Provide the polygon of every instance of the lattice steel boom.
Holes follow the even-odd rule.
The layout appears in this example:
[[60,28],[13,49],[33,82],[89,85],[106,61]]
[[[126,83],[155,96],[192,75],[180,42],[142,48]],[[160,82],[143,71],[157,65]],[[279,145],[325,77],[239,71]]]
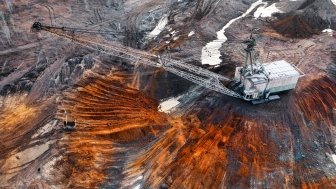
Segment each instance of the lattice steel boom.
[[[39,31],[44,30],[57,35],[76,42],[77,43],[90,49],[114,56],[130,60],[134,62],[140,63],[146,65],[156,67],[160,67],[168,71],[192,82],[196,84],[232,97],[239,98],[243,98],[241,95],[225,87],[220,81],[231,81],[228,78],[197,66],[193,65],[180,61],[172,59],[164,59],[159,56],[143,51],[124,46],[116,43],[103,44],[99,43],[70,34],[75,31],[70,30],[65,27],[55,27],[43,25],[40,23],[34,23],[32,29]],[[159,62],[153,61],[155,60]]]

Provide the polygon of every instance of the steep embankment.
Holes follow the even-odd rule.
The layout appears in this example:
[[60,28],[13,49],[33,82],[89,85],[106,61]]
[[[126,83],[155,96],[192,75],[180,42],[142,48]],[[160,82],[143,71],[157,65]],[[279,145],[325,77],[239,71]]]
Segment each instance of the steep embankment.
[[275,14],[280,19],[274,23],[273,26],[278,32],[288,37],[297,38],[307,38],[319,33],[323,30],[328,28],[336,30],[336,17],[335,13],[336,11],[336,7],[331,0],[320,0],[322,1],[311,0],[302,2],[298,9],[288,13],[283,13]]

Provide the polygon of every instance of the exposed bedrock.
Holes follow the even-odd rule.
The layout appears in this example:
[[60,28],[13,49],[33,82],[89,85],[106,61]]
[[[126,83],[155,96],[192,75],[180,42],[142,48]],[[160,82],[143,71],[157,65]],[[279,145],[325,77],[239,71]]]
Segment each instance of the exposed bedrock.
[[[253,28],[259,28],[254,35],[257,40],[256,54],[260,63],[284,59],[301,69],[306,75],[299,80],[296,90],[280,93],[281,100],[256,106],[239,99],[235,99],[201,87],[159,68],[147,67],[125,59],[104,54],[45,32],[35,33],[30,31],[31,24],[35,21],[51,24],[48,10],[39,0],[23,1],[5,1],[0,7],[4,20],[0,17],[0,188],[162,188],[306,188],[336,188],[336,41],[335,34],[321,33],[322,29],[335,28],[335,7],[330,0],[267,1],[269,6],[274,5],[285,13],[277,13],[268,18],[255,18],[253,12],[233,23],[224,33],[228,39],[220,49],[222,63],[217,66],[201,65],[201,49],[216,37],[216,33],[231,20],[242,15],[255,0],[170,0],[107,0],[95,1],[79,0],[61,1],[49,0],[42,3],[53,7],[56,18],[52,20],[54,25],[121,32],[115,35],[101,34],[94,35],[75,33],[83,39],[106,45],[118,43],[176,59],[199,66],[232,78],[235,67],[244,64],[244,50],[240,42],[248,37]],[[178,97],[178,105],[169,113],[162,113],[158,108],[162,100]],[[76,125],[72,132],[63,128],[66,121]],[[155,29],[156,36],[147,35]]]

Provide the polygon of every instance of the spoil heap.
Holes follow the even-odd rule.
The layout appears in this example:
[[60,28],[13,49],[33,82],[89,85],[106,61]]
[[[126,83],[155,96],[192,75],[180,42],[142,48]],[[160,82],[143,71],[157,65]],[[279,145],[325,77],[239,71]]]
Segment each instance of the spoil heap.
[[[319,33],[320,29],[325,25],[323,21],[320,18],[316,17],[312,18],[306,17],[303,15],[290,15],[274,23],[273,26],[274,29],[281,34],[287,37],[298,38],[307,38]],[[312,22],[307,22],[308,18]]]

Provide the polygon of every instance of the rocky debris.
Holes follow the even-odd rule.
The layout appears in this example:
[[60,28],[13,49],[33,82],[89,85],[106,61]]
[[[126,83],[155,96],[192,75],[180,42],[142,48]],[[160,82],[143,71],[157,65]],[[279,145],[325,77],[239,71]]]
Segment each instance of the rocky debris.
[[321,28],[325,28],[325,22],[323,22],[323,20],[316,17],[313,19],[311,19],[315,22],[311,22],[307,21],[308,18],[302,15],[291,15],[273,23],[273,28],[278,32],[287,37],[294,38],[307,38],[319,33]]
[[296,10],[294,10],[288,13],[279,13],[273,14],[280,20],[273,22],[273,27],[280,33],[288,37],[299,38],[306,38],[310,37],[315,34],[319,34],[323,30],[329,28],[336,29],[336,16],[335,14],[336,10],[336,6],[329,0],[319,0],[321,1],[313,0],[308,0],[303,2],[302,2],[301,6]]
[[93,60],[91,56],[85,56],[81,57],[74,57],[70,58],[63,63],[65,64],[62,65],[60,73],[56,76],[55,80],[59,82],[55,83],[56,85],[61,84],[65,85],[70,84],[74,84],[78,78],[82,75],[85,70],[85,69],[89,69],[93,67]]
[[49,65],[48,60],[45,58],[43,58],[38,61],[36,65],[27,72],[20,78],[12,83],[10,83],[6,85],[1,89],[0,94],[1,95],[5,95],[12,94],[18,92],[29,92],[34,83],[37,79],[44,71]]
[[54,92],[58,91],[62,91],[72,86],[78,82],[82,76],[85,71],[90,69],[93,68],[95,62],[94,61],[92,56],[90,55],[86,55],[82,56],[77,56],[69,58],[64,62],[60,68],[60,71],[55,74],[54,75],[50,80],[48,86],[49,84],[47,91],[51,94]]
[[[335,47],[332,51],[331,57],[333,62],[333,64],[329,65],[328,70],[329,74],[334,77],[336,77],[336,45]],[[335,119],[336,121],[336,117],[335,115]],[[335,123],[336,125],[336,122]]]
[[12,73],[17,69],[14,68],[9,68],[7,69],[3,69],[0,74],[0,80],[5,77]]
[[324,21],[328,23],[328,24],[332,29],[336,29],[336,14],[335,16],[336,9],[336,5],[330,0],[308,0],[304,2],[298,10],[301,11],[303,11],[306,15],[310,14],[311,15],[317,16],[324,20]]
[[[280,36],[265,21],[247,17],[230,26],[226,36],[231,39],[246,39],[254,26],[260,27],[263,32],[256,36],[260,42],[257,50],[268,60],[283,58],[288,59],[305,71],[306,75],[295,90],[281,95],[280,101],[254,106],[238,99],[234,99],[194,85],[185,80],[159,69],[130,66],[126,60],[109,56],[77,52],[84,49],[76,47],[74,51],[58,51],[57,60],[49,58],[45,67],[42,55],[40,65],[35,65],[22,74],[27,80],[21,86],[33,85],[28,97],[39,97],[48,89],[50,99],[27,104],[27,96],[22,96],[23,102],[8,103],[0,109],[0,135],[3,141],[0,145],[0,187],[15,188],[53,187],[58,188],[205,188],[335,188],[335,165],[329,156],[335,153],[335,74],[329,52],[335,40],[332,36],[321,34],[303,40]],[[254,0],[237,0],[219,1],[218,6],[211,5],[211,11],[206,1],[176,0],[173,11],[160,7],[168,1],[154,0],[127,0],[115,6],[116,1],[68,1],[72,5],[64,8],[67,2],[47,0],[54,6],[56,13],[62,13],[56,23],[103,29],[114,28],[137,32],[153,29],[161,14],[169,13],[167,26],[159,35],[166,36],[174,32],[175,37],[186,36],[192,31],[196,31],[192,37],[179,41],[181,48],[170,52],[173,57],[198,65],[200,50],[227,22],[243,13]],[[225,75],[233,73],[234,65],[242,63],[243,59],[238,53],[239,43],[234,46],[227,42],[222,49],[221,58],[227,63],[209,69]],[[36,0],[13,8],[13,15],[18,26],[26,24],[24,15],[49,16],[38,7]],[[295,23],[311,32],[319,29],[318,18],[325,18],[316,13],[312,19],[302,17],[291,19],[284,23],[288,31],[292,31]],[[158,99],[181,94],[176,111],[169,115],[157,111]],[[21,152],[41,146],[49,141],[54,141],[48,150],[30,158],[28,163],[18,167],[25,159]],[[64,109],[76,120],[76,131],[65,133],[57,123],[64,121]],[[151,45],[162,45],[166,41],[161,36],[151,41]],[[14,82],[0,80],[1,84],[6,83],[14,90],[18,85]],[[123,42],[123,38],[102,36],[111,41]],[[148,10],[158,10],[151,21]],[[282,14],[278,21],[297,14]],[[61,48],[52,42],[50,51]],[[278,49],[269,57],[266,50]],[[14,43],[23,39],[11,35]],[[5,177],[13,172],[16,176],[9,180]],[[143,26],[138,25],[141,19],[148,19]],[[51,37],[42,32],[39,37]],[[40,11],[30,12],[32,6]],[[22,58],[24,66],[29,61]],[[9,65],[5,70],[17,66]],[[11,99],[9,95],[0,99]],[[18,57],[15,53],[8,57]],[[47,125],[56,119],[55,124]],[[129,87],[134,82],[136,87]],[[24,77],[17,73],[19,79]]]
[[[91,55],[84,55],[86,56],[76,57],[70,58],[63,63],[59,72],[60,73],[56,73],[55,77],[49,77],[49,85],[44,87],[46,91],[54,91],[58,88],[62,88],[61,85],[66,86],[64,85],[70,86],[76,83],[80,77],[81,77],[85,70],[93,68],[94,61]],[[38,79],[43,77],[43,75],[50,71],[51,64],[45,57],[39,60],[37,64],[20,78],[12,83],[6,84],[0,92],[0,95],[7,95],[19,92],[23,93],[26,92],[30,92],[30,91]]]

